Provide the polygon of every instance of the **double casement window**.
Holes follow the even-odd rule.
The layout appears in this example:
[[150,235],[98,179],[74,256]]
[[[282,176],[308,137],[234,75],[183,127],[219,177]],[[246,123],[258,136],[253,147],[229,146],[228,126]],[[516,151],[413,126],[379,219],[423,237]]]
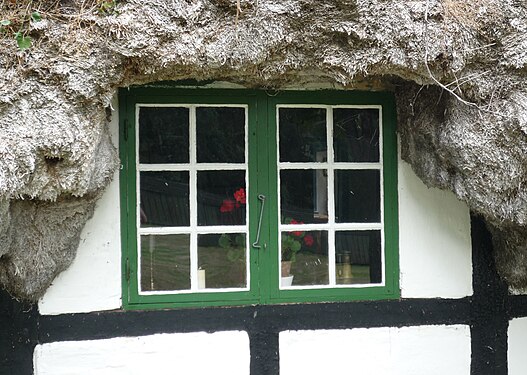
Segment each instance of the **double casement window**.
[[130,88],[120,92],[121,152],[121,186],[124,304],[129,308],[333,301],[398,297],[397,217],[395,112],[392,95],[383,93],[320,91],[287,91],[271,95],[263,91],[159,88]]

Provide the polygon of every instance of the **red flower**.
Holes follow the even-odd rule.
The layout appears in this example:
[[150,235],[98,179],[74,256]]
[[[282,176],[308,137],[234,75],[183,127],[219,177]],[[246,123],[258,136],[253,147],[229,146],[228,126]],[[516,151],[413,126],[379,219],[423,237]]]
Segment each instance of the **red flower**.
[[245,204],[246,204],[246,194],[244,188],[241,188],[234,193],[234,197],[238,203]]
[[304,240],[305,245],[309,246],[310,248],[313,245],[314,241],[314,240],[312,236],[308,234],[308,235],[305,236],[303,240]]
[[222,204],[220,208],[220,212],[224,213],[233,211],[235,207],[235,201],[231,199],[225,199]]
[[[301,231],[294,231],[293,230],[292,235],[299,237],[303,235],[305,233]],[[299,222],[294,219],[291,219],[290,225],[291,224],[304,224],[303,222]]]

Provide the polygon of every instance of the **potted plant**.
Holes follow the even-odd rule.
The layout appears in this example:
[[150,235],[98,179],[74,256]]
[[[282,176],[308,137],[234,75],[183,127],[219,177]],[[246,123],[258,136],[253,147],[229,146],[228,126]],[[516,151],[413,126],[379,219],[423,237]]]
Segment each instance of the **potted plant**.
[[[282,286],[288,286],[292,285],[293,277],[290,272],[292,263],[296,260],[296,254],[301,250],[303,246],[310,247],[314,244],[314,240],[311,234],[307,234],[303,231],[294,231],[290,232],[282,232],[281,237],[281,280]],[[292,218],[285,218],[284,223],[287,224],[303,224],[303,222],[299,222]]]
[[[246,257],[246,238],[245,234],[239,233],[222,233],[218,240],[218,245],[227,251],[226,256],[227,260],[233,264],[232,269],[233,274],[239,275],[240,279],[239,281],[240,285],[244,284],[245,277]],[[238,188],[233,194],[233,198],[224,199],[219,209],[219,210],[224,222],[235,223],[242,222],[242,219],[245,214],[246,197],[244,188]]]

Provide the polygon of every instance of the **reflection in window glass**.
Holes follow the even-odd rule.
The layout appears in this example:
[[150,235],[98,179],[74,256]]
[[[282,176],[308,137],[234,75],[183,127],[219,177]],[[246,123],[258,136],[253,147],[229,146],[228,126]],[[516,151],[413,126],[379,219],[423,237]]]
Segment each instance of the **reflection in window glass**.
[[336,283],[341,285],[350,284],[381,283],[382,278],[381,247],[381,236],[380,231],[376,230],[370,231],[339,231],[335,233],[336,249]]
[[163,226],[187,226],[190,224],[189,215],[189,172],[140,172],[140,222],[142,227]]
[[328,242],[327,231],[291,231],[281,233],[281,278],[288,278],[289,280],[281,280],[281,286],[324,285],[329,285],[328,252]]
[[326,121],[326,110],[319,108],[279,108],[279,139],[280,161],[285,162],[319,162],[324,161],[321,155],[327,152]]
[[139,163],[189,163],[189,109],[182,107],[141,107],[139,111]]
[[242,233],[236,233],[232,234],[208,234],[198,235],[198,259],[199,269],[203,275],[201,277],[204,282],[206,288],[243,288],[247,286],[246,267],[246,236]]
[[141,251],[140,255],[141,271],[141,291],[151,291],[186,290],[190,289],[190,242],[189,235],[185,234],[179,234],[177,235],[145,235],[141,236],[140,247]]
[[233,171],[225,170],[220,171],[198,171],[197,177],[198,201],[198,225],[244,225],[246,221],[246,202],[245,171],[237,170]]
[[334,139],[335,161],[340,162],[379,162],[379,109],[347,109],[339,108],[333,110],[334,126],[333,135]]
[[281,215],[282,223],[286,223],[287,220],[293,219],[299,222],[308,223],[320,223],[327,222],[328,218],[327,203],[327,170],[281,170],[280,175]]
[[355,223],[380,222],[380,170],[335,170],[335,202],[336,222],[341,223]]
[[221,107],[197,107],[196,112],[197,152],[197,162],[236,163],[243,163],[245,160],[245,108]]

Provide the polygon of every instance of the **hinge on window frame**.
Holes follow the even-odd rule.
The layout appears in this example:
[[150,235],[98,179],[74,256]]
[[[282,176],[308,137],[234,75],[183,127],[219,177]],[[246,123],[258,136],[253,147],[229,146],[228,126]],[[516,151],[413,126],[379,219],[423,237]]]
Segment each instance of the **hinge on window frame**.
[[124,127],[123,132],[124,140],[127,141],[128,139],[128,135],[129,123],[128,119],[125,119],[124,122]]

